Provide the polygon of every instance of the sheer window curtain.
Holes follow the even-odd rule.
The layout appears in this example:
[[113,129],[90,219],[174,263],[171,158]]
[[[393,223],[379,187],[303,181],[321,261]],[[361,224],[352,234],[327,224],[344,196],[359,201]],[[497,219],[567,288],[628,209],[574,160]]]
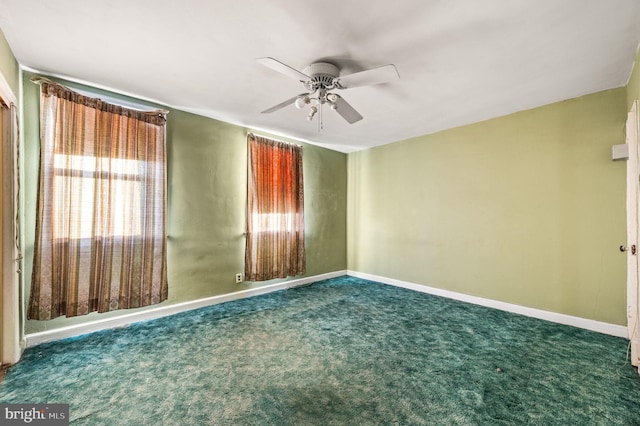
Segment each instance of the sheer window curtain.
[[90,313],[139,307],[162,302],[168,298],[166,269],[166,202],[165,111],[144,112],[132,110],[79,94],[65,87],[46,80],[33,80],[41,84],[41,146],[33,269],[28,318],[44,320],[64,315],[68,317]]
[[302,148],[295,145],[269,139],[250,134],[248,138],[248,179],[245,266],[245,280],[250,281],[260,281],[304,274],[306,270],[306,260],[304,234],[304,200],[302,158]]

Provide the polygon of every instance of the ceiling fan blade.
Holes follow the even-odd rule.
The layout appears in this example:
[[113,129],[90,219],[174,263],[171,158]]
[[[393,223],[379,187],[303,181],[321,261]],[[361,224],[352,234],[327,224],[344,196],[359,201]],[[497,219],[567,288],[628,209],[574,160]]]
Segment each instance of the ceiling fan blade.
[[262,113],[270,113],[276,111],[294,103],[295,103],[296,99],[302,96],[304,96],[308,95],[308,93],[304,93],[293,97],[287,100],[268,109],[261,112]]
[[362,86],[379,84],[399,79],[399,75],[396,68],[393,64],[389,64],[380,67],[367,70],[348,75],[343,77],[339,77],[334,80],[338,88],[345,89]]
[[302,82],[309,81],[311,78],[305,74],[275,59],[270,57],[265,57],[256,59],[257,62],[280,73],[300,81]]
[[334,103],[336,106],[336,112],[342,116],[345,120],[351,124],[355,123],[363,118],[356,110],[341,97],[339,95],[335,95],[336,99]]

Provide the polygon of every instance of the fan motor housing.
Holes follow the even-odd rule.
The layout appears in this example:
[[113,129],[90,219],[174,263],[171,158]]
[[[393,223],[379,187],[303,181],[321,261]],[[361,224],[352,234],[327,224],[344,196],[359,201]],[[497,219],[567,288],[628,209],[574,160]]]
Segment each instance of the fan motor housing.
[[325,88],[332,85],[334,79],[339,76],[339,69],[334,65],[330,63],[322,62],[318,62],[312,64],[306,68],[305,67],[304,73],[312,78],[311,80],[317,88]]

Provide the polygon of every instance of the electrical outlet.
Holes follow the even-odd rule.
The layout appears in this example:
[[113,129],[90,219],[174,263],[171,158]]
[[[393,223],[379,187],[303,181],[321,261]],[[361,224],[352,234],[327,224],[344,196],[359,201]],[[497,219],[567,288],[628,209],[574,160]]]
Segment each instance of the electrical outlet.
[[237,273],[235,276],[235,282],[237,283],[241,283],[243,280],[243,274],[241,273]]

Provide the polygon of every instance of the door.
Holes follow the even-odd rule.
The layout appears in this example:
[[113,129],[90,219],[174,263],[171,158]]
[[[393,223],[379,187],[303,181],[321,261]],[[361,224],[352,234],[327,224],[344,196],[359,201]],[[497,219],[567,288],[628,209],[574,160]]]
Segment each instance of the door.
[[640,353],[639,306],[638,300],[639,294],[639,266],[637,249],[639,238],[639,196],[640,176],[638,166],[639,162],[638,139],[638,102],[635,101],[628,115],[626,126],[626,141],[628,146],[629,158],[627,164],[627,247],[622,246],[621,250],[626,251],[627,257],[627,310],[628,334],[631,345],[631,361],[633,366],[638,366]]

